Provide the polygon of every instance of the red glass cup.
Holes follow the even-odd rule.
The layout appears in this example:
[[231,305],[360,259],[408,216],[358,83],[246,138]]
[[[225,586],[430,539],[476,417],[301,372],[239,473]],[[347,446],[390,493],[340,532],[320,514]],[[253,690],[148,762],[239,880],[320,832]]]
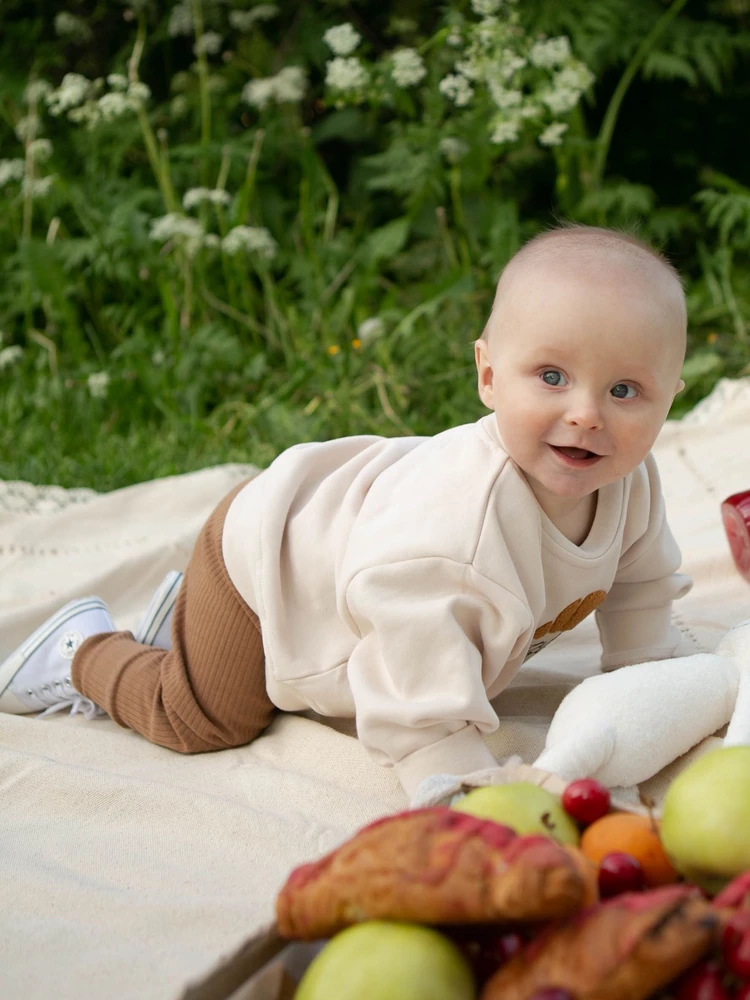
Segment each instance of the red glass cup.
[[721,505],[722,517],[730,548],[736,567],[745,580],[750,581],[750,490],[729,496]]

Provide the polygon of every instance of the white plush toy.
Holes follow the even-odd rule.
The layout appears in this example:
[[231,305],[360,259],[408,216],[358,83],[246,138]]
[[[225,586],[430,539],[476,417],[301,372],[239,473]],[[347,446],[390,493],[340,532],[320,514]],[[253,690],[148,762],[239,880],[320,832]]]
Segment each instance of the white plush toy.
[[544,751],[533,765],[569,780],[590,776],[610,787],[635,785],[647,779],[729,722],[724,745],[750,744],[750,618],[731,629],[713,652],[623,667],[615,672],[586,678],[563,699],[551,722]]

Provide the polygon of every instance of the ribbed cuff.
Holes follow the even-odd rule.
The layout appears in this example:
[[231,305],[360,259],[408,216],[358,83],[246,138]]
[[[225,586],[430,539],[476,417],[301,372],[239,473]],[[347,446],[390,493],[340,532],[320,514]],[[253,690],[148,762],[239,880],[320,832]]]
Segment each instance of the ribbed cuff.
[[625,611],[598,615],[597,621],[603,646],[602,669],[607,670],[630,664],[670,658],[679,646],[682,636],[678,629],[671,622],[671,609],[667,607],[653,610]]
[[497,763],[474,725],[468,725],[437,742],[413,752],[394,765],[396,773],[407,795],[410,799],[422,780],[436,774],[447,774],[462,775],[490,767],[496,767]]

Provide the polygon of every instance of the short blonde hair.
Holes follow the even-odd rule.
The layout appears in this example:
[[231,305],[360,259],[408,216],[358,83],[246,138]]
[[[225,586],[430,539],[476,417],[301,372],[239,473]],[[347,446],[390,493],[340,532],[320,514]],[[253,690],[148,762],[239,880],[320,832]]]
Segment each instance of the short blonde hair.
[[542,232],[533,237],[512,256],[503,269],[499,277],[491,312],[481,336],[486,339],[494,315],[504,278],[508,281],[511,274],[518,268],[546,260],[567,260],[572,259],[582,262],[597,259],[605,250],[618,250],[630,263],[651,266],[658,265],[678,283],[684,304],[684,295],[682,277],[665,255],[630,233],[614,229],[566,222]]

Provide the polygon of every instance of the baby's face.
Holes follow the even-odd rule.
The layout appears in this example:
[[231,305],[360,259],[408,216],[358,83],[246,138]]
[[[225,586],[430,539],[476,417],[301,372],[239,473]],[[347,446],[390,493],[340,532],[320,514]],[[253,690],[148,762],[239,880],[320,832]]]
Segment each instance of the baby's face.
[[562,509],[633,471],[648,454],[666,418],[675,393],[681,388],[679,377],[684,354],[684,312],[677,283],[668,273],[652,275],[603,266],[584,271],[547,270],[541,277],[530,272],[515,279],[487,339],[476,342],[480,398],[495,412],[500,435],[511,458],[521,468],[538,499],[560,500]]

